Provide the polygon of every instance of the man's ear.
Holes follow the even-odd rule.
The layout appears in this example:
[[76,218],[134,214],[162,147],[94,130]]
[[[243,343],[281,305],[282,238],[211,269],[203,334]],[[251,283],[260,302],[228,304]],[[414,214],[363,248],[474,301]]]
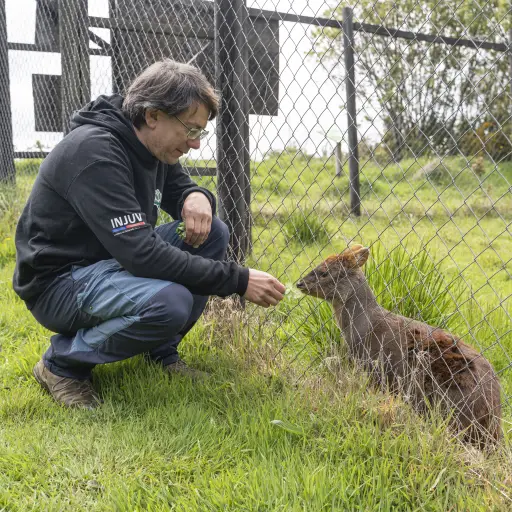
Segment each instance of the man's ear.
[[149,128],[153,129],[155,128],[158,121],[159,111],[156,109],[146,109],[145,114],[145,119],[146,123]]

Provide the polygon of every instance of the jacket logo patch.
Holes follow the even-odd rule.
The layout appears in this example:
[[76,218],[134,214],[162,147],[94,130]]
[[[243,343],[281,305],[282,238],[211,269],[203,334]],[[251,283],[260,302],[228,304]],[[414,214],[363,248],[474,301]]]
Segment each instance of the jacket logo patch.
[[134,213],[115,218],[110,219],[112,227],[112,233],[116,235],[146,226],[146,224],[142,218],[142,214],[138,213]]
[[162,197],[162,193],[159,191],[161,190],[156,189],[155,193],[154,204],[157,208],[157,209],[161,209],[160,208]]

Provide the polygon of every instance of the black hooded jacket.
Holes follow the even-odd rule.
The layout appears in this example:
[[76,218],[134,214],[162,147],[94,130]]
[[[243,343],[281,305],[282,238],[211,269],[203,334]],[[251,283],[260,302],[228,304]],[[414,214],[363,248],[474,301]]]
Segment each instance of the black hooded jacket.
[[175,219],[179,219],[185,198],[192,192],[200,191],[208,197],[215,212],[215,198],[209,191],[196,185],[184,171],[180,164],[168,165],[157,160],[139,140],[131,123],[123,115],[121,109],[123,99],[120,95],[102,96],[74,114],[70,132],[51,152],[43,162],[26,205],[19,220],[16,232],[16,266],[13,281],[14,291],[31,307],[52,280],[76,266],[86,266],[105,259],[114,258],[134,276],[160,279],[180,283],[196,294],[225,296],[235,293],[243,295],[247,289],[249,270],[232,262],[213,261],[178,249],[165,242],[154,230],[160,207]]

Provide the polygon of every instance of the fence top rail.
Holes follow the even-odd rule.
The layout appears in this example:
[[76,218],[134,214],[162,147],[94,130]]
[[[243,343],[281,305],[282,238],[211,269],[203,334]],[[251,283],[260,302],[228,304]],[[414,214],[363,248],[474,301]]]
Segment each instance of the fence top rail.
[[[354,22],[353,27],[354,31],[395,38],[399,38],[456,46],[462,46],[476,49],[484,49],[505,52],[509,49],[509,43],[497,43],[476,39],[468,39],[412,32],[378,25]],[[89,23],[91,27],[106,28],[121,28],[137,30],[144,29],[166,34],[207,38],[213,37],[213,29],[207,29],[198,33],[186,27],[166,24],[147,22],[132,22],[127,20],[89,16]],[[248,8],[248,14],[253,20],[261,18],[271,21],[285,21],[339,29],[343,30],[343,22],[330,18],[316,17],[252,8]]]
[[475,39],[467,39],[420,33],[399,30],[382,26],[363,23],[354,23],[354,31],[369,33],[384,36],[436,43],[454,46],[462,46],[477,49],[485,49],[505,52],[509,49],[509,44],[501,43],[496,43]]
[[[466,39],[454,37],[450,37],[405,31],[378,25],[354,22],[353,25],[353,31],[362,32],[391,37],[445,44],[453,46],[464,46],[476,49],[487,49],[505,52],[508,48],[508,44],[500,43],[496,43],[475,39]],[[315,17],[264,10],[261,9],[249,8],[248,11],[251,18],[263,18],[270,20],[286,21],[339,29],[343,31],[343,22],[331,18]]]

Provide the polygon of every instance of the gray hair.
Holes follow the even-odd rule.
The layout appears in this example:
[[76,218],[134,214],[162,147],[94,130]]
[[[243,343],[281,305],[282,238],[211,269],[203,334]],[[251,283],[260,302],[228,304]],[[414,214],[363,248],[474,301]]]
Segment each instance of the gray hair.
[[122,108],[124,114],[138,129],[145,124],[145,114],[147,109],[161,110],[170,115],[177,115],[183,112],[193,105],[199,103],[205,104],[209,111],[209,120],[214,119],[218,112],[219,100],[218,96],[214,89],[203,74],[196,67],[174,61],[170,59],[164,59],[153,64],[143,71],[128,88]]

